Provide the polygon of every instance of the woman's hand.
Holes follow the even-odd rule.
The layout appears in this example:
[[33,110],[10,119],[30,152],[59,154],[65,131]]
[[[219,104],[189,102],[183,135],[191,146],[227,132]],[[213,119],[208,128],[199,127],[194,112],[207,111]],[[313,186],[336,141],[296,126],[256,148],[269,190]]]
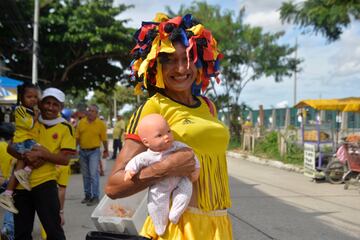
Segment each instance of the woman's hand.
[[[196,171],[195,165],[196,163],[194,154],[191,148],[183,148],[169,155],[164,159],[160,162],[152,165],[149,167],[153,170],[153,174],[158,177],[176,176],[181,177],[189,177],[192,173]],[[142,171],[142,175],[145,174],[146,171]]]
[[164,163],[168,165],[168,174],[171,176],[182,176],[187,177],[191,175],[195,170],[196,172],[195,164],[196,166],[195,156],[193,150],[189,148],[183,148],[173,154],[169,155],[170,156],[165,159]]

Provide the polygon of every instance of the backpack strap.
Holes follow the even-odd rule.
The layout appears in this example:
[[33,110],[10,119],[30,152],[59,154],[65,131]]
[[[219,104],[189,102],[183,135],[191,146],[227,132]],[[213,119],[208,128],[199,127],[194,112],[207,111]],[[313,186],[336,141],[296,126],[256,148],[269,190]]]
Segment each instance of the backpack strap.
[[201,96],[208,106],[209,108],[209,112],[210,110],[211,115],[215,117],[215,114],[214,107],[210,100],[205,96]]

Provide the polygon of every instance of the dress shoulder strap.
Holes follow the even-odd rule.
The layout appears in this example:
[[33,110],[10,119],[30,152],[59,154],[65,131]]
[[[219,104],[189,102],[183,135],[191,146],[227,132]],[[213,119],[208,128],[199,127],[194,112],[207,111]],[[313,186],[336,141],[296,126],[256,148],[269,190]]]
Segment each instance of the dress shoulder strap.
[[210,113],[214,116],[215,116],[214,107],[210,100],[205,96],[201,96],[208,106],[209,108]]

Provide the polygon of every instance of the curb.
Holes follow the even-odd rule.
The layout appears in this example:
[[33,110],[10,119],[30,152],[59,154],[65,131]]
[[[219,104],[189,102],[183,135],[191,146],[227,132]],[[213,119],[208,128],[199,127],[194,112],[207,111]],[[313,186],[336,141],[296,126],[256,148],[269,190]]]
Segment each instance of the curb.
[[282,162],[275,160],[268,159],[262,158],[247,154],[242,153],[238,153],[230,151],[227,151],[227,156],[235,158],[240,158],[244,160],[245,160],[259,164],[273,167],[289,171],[303,174],[304,170],[303,171],[303,167],[296,166],[291,164],[286,164]]

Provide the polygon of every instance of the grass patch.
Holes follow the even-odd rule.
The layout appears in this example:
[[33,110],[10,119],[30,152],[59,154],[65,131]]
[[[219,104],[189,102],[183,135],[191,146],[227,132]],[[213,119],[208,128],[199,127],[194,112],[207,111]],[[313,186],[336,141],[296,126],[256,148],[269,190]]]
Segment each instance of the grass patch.
[[[275,131],[267,133],[261,140],[256,141],[254,152],[253,155],[263,158],[267,158],[277,160],[287,164],[291,164],[295,165],[302,166],[304,157],[303,154],[303,149],[299,146],[293,143],[288,143],[287,148],[287,153],[285,156],[281,157],[278,147],[278,133]],[[241,144],[239,140],[235,138],[231,138],[228,147],[228,151],[241,151]]]
[[258,156],[270,158],[279,160],[280,158],[281,160],[280,154],[278,148],[277,132],[274,132],[274,131],[265,135],[264,138],[257,142],[255,145],[254,153]]
[[264,136],[264,138],[256,143],[254,152],[256,156],[257,156],[274,159],[289,164],[299,165],[303,165],[303,149],[295,144],[293,143],[288,143],[287,148],[287,153],[285,156],[281,156],[278,147],[278,133],[274,131],[272,131]]
[[239,140],[236,138],[231,138],[229,143],[228,146],[228,150],[236,150],[240,149],[241,145]]
[[288,144],[288,146],[287,153],[283,159],[284,163],[287,163],[297,165],[303,165],[304,159],[304,150],[300,147],[294,144]]

